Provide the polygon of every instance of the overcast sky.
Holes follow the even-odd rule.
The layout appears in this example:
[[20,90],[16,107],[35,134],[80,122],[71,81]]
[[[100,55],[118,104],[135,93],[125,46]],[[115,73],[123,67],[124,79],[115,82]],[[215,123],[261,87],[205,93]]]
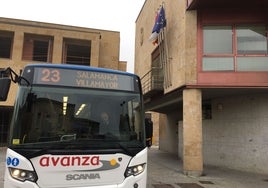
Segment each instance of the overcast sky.
[[1,6],[0,17],[12,18],[60,24],[107,30],[118,31],[120,32],[120,61],[128,61],[127,70],[129,72],[134,72],[134,51],[135,29],[135,21],[145,1],[146,0],[63,0],[48,0],[44,1],[32,0],[6,0],[1,2]]

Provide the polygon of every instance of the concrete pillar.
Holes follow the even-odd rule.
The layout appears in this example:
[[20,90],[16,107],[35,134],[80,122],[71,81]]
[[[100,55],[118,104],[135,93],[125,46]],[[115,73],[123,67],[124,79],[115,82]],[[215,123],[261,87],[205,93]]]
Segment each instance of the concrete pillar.
[[53,50],[52,63],[61,63],[59,64],[63,63],[62,61],[62,57],[63,51],[62,53],[63,47],[63,40],[62,36],[55,35],[54,37]]
[[[14,37],[13,48],[12,55],[11,59],[15,62],[15,66],[17,66],[16,64],[20,64],[16,62],[21,62],[22,60],[23,45],[24,39],[24,33],[20,31],[16,31]],[[17,73],[19,73],[18,71]]]
[[183,92],[183,170],[184,174],[194,176],[198,176],[202,175],[203,171],[203,165],[202,142],[202,94],[200,89],[185,89]]
[[101,38],[100,34],[98,35],[97,35],[92,39],[91,48],[90,66],[95,67],[100,67],[99,60],[100,62],[100,45],[101,41],[100,37]]

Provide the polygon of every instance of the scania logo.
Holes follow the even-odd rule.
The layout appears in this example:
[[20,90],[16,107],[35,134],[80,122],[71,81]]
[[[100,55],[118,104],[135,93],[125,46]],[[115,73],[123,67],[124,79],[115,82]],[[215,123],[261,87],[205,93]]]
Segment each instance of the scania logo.
[[100,174],[98,173],[90,173],[88,174],[68,174],[66,175],[66,179],[67,181],[76,180],[84,180],[91,179],[89,180],[94,179],[100,179]]

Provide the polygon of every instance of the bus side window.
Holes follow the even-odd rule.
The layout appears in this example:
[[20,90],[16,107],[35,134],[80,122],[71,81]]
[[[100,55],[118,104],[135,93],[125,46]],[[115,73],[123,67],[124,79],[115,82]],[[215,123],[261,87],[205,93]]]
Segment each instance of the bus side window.
[[21,121],[21,125],[22,129],[21,130],[25,133],[21,134],[23,135],[22,142],[23,143],[28,142],[31,138],[32,140],[31,136],[32,138],[32,134],[29,134],[31,129],[34,128],[31,126],[33,126],[32,122],[32,118],[30,118],[34,115],[32,113],[28,113],[28,112],[24,114],[24,117],[23,115]]
[[121,113],[120,118],[120,127],[119,128],[120,132],[129,132],[130,130],[129,120],[129,116],[126,114],[127,115],[122,115]]

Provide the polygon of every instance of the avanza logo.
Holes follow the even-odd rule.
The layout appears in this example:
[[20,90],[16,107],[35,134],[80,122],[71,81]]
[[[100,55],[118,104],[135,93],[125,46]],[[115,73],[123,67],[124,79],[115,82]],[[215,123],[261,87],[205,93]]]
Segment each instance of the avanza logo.
[[99,156],[66,156],[62,157],[58,156],[44,156],[40,158],[39,162],[40,166],[44,167],[48,167],[53,166],[53,167],[60,166],[66,167],[75,166],[96,166],[100,165],[100,161]]

